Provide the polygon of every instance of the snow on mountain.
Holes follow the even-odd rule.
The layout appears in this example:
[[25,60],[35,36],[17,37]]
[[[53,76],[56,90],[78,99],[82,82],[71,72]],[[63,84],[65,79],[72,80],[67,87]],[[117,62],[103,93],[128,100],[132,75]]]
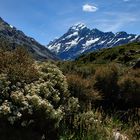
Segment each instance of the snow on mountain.
[[12,25],[8,25],[12,28],[14,27]]
[[83,29],[86,28],[86,25],[81,23],[77,23],[79,24],[75,24],[75,25],[71,27],[71,29],[76,30],[78,31]]
[[47,45],[48,49],[49,49],[56,54],[63,60],[74,59],[83,53],[90,52],[96,50],[98,50],[104,48],[112,47],[121,45],[134,41],[140,40],[140,36],[132,34],[128,34],[125,32],[119,32],[115,34],[111,32],[103,32],[97,29],[93,29],[91,30],[88,28],[83,24],[79,23],[69,28],[69,29],[64,35],[57,39],[51,42]]
[[87,40],[85,46],[86,47],[87,47],[93,44],[99,40],[101,38],[94,38],[96,39]]

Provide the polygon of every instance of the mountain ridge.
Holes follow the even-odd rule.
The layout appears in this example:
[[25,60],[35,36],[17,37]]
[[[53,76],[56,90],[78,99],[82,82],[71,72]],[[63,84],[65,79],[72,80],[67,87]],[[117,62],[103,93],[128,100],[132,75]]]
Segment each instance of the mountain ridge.
[[13,49],[19,46],[22,46],[27,49],[30,54],[37,60],[44,60],[48,59],[57,60],[58,58],[49,50],[44,46],[37,42],[35,39],[24,34],[25,33],[19,30],[15,28],[17,27],[15,27],[11,25],[6,22],[0,17],[0,46],[2,47],[4,43],[5,47],[11,47],[9,48]]

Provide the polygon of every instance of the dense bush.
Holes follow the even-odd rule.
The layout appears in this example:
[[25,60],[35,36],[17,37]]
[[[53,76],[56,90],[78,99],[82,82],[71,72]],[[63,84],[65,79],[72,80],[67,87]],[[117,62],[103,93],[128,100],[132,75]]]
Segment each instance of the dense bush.
[[94,78],[95,80],[94,84],[94,88],[100,91],[101,93],[102,91],[103,97],[104,99],[111,100],[114,98],[116,98],[118,93],[118,86],[117,84],[119,75],[117,66],[113,64],[114,65],[109,65],[106,67],[99,67],[96,71]]
[[136,70],[132,70],[125,74],[118,82],[120,90],[120,98],[122,98],[125,102],[127,105],[128,107],[128,103],[130,107],[140,107],[140,102],[139,104],[140,98],[140,70],[138,69]]
[[93,85],[92,80],[88,79],[83,79],[81,76],[73,74],[68,74],[70,75],[66,75],[68,83],[68,88],[72,96],[73,96],[79,99],[80,104],[81,108],[81,110],[84,109],[82,110],[87,110],[91,109],[92,103],[94,106],[94,103],[99,101],[102,100],[102,94],[98,91],[93,88]]
[[38,79],[38,72],[34,64],[33,60],[27,52],[26,50],[21,47],[16,49],[14,50],[16,51],[8,51],[4,49],[1,49],[0,52],[0,73],[6,74],[8,79],[14,84],[14,83],[19,82],[23,82],[29,83],[33,81]]
[[46,135],[47,139],[51,136],[56,139],[57,135],[51,135],[50,133],[54,132],[55,129],[59,127],[59,124],[65,115],[65,113],[76,111],[78,107],[78,100],[73,97],[69,97],[68,88],[67,84],[66,79],[60,70],[56,66],[49,63],[44,63],[38,64],[33,61],[23,52],[17,50],[14,52],[4,52],[5,57],[2,61],[1,57],[2,66],[0,74],[0,121],[5,122],[5,124],[11,124],[15,128],[19,127],[21,129],[24,127],[28,129],[36,129],[40,133]]

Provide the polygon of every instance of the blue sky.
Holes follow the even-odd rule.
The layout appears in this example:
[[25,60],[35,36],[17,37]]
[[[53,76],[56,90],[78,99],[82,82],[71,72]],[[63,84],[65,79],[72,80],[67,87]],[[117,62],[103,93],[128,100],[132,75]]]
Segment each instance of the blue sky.
[[59,37],[67,31],[69,27],[75,24],[80,22],[85,23],[88,27],[93,28],[97,28],[103,31],[111,31],[115,32],[120,31],[126,31],[130,33],[140,34],[140,0],[0,0],[0,16],[7,22],[21,30],[26,34],[34,38],[41,43],[45,45],[56,37]]

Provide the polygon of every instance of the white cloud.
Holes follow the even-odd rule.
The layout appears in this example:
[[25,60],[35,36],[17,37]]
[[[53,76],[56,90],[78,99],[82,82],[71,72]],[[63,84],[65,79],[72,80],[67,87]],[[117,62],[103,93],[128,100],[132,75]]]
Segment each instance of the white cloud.
[[96,6],[88,4],[84,4],[86,5],[83,5],[83,11],[86,12],[96,12],[98,9]]

